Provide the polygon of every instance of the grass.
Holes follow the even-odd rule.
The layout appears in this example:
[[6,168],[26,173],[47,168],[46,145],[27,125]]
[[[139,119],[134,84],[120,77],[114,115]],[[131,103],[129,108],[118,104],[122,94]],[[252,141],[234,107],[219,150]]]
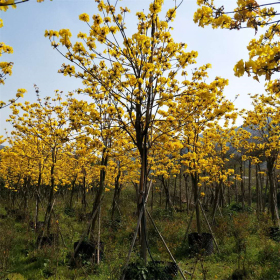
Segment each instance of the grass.
[[[110,217],[110,210],[112,195],[107,196],[102,209],[101,239],[105,244],[104,253],[105,257],[99,266],[85,263],[83,267],[71,269],[69,265],[69,253],[73,252],[73,243],[78,240],[86,226],[86,222],[81,222],[78,218],[81,207],[80,203],[75,203],[75,215],[65,213],[65,204],[63,200],[59,200],[55,207],[58,223],[54,220],[52,227],[53,232],[58,232],[58,224],[61,231],[65,244],[60,240],[58,245],[43,248],[39,250],[35,247],[36,239],[36,234],[28,225],[28,221],[16,222],[12,216],[0,220],[0,279],[40,279],[109,279],[114,280],[119,279],[137,223],[137,216],[133,213],[136,209],[134,202],[135,194],[125,189],[120,205],[122,213],[121,221],[113,229]],[[280,279],[280,244],[270,239],[267,234],[267,229],[271,225],[266,214],[257,219],[254,211],[242,212],[233,211],[228,208],[223,211],[223,217],[218,216],[213,230],[221,252],[205,257],[194,255],[190,258],[188,243],[182,244],[189,217],[186,213],[170,213],[159,207],[156,200],[152,215],[158,228],[162,234],[171,251],[175,256],[181,269],[193,273],[192,279],[232,279],[233,272],[238,269],[247,271],[247,275],[244,279],[261,279],[265,280]],[[170,261],[170,258],[163,244],[154,228],[148,223],[148,235],[151,254],[154,260]],[[139,257],[137,243],[133,252],[131,261],[136,263]],[[195,218],[191,225],[190,232],[196,232]],[[209,232],[207,225],[203,222],[203,232]],[[4,206],[0,207],[0,213],[5,213]],[[33,210],[35,206],[31,204],[29,209]],[[185,273],[187,279],[191,279],[189,275]],[[5,206],[5,200],[0,204]],[[178,276],[174,279],[182,279]],[[43,215],[39,218],[43,220]]]

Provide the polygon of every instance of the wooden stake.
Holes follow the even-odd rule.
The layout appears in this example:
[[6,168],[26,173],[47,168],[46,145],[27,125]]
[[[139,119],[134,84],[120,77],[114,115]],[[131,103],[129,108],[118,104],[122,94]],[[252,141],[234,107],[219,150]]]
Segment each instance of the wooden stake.
[[[79,241],[79,242],[76,247],[74,251],[73,259],[74,257],[75,259],[75,256],[82,242],[87,234],[87,231],[88,233],[90,227],[91,227],[92,222],[96,215],[99,209],[100,208],[97,208],[92,215],[90,221],[88,221],[88,226],[86,230],[84,232],[82,236]],[[102,201],[104,197],[104,196],[103,196],[100,201],[100,205]]]
[[98,223],[98,231],[97,246],[97,265],[99,265],[100,261],[100,242],[101,226],[101,204],[99,207]]
[[[146,211],[153,225],[160,237],[165,247],[174,263],[176,264],[183,279],[186,280],[186,279],[182,271],[176,262],[176,261],[173,256],[168,247],[165,241],[155,224],[148,210],[146,208]],[[189,273],[187,274],[191,275],[191,273],[186,271],[184,272]]]
[[195,206],[194,209],[192,211],[191,215],[187,228],[183,241],[183,244],[185,242],[190,228],[193,217],[195,210]]
[[148,188],[148,192],[146,198],[144,202],[144,204],[141,209],[139,215],[135,232],[134,233],[134,234],[130,249],[128,253],[126,262],[123,269],[122,275],[120,279],[123,280],[124,280],[125,275],[125,271],[129,263],[129,262],[131,255],[136,239],[137,235],[140,225],[141,220],[143,215],[144,205],[147,203],[150,191],[152,184],[152,179]]
[[205,213],[200,201],[198,199],[198,202],[199,204],[205,219],[209,229],[213,237],[213,239],[219,253],[220,253],[220,251],[218,245],[214,236],[214,234],[212,230],[208,220]]
[[[42,234],[38,245],[38,249],[40,249],[42,243],[42,239],[43,239],[45,233],[45,229],[47,226],[44,222],[44,226]],[[51,206],[51,210],[49,216],[47,218],[49,219],[51,214],[52,214],[53,207],[55,203],[55,199],[54,198],[52,205]],[[47,221],[47,219],[44,220]]]

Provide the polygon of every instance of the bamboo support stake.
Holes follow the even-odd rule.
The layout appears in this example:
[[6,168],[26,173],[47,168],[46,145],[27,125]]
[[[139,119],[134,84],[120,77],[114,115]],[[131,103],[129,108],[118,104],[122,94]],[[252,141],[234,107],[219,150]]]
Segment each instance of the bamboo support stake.
[[[42,234],[40,240],[39,239],[38,249],[42,248],[41,247],[43,236],[44,238],[45,230],[46,226],[44,222],[44,226]],[[52,204],[51,207],[50,213],[48,217],[49,218],[52,213],[54,204],[55,204],[55,199],[54,199]],[[47,221],[46,218],[45,220]]]
[[[89,222],[88,220],[88,226],[86,230],[80,239],[79,242],[76,247],[74,251],[73,259],[74,258],[75,258],[77,252],[80,246],[91,226],[92,222],[96,215],[99,209],[100,208],[97,208],[92,215],[91,219],[90,220]],[[103,196],[100,201],[100,206],[102,201],[104,197],[104,196]]]
[[116,206],[118,210],[120,217],[122,216],[118,203],[115,201]]
[[100,242],[101,226],[101,204],[99,207],[98,223],[98,231],[97,246],[97,265],[99,265],[100,261]]
[[[176,264],[183,279],[186,280],[186,279],[182,271],[176,262],[176,261],[173,256],[167,245],[165,241],[155,224],[148,210],[146,208],[146,211],[153,225],[160,237],[165,247],[174,263]],[[191,275],[191,273],[186,271],[184,272],[189,273],[187,274]]]
[[137,235],[140,225],[141,220],[143,215],[144,206],[147,202],[150,191],[152,184],[152,179],[148,188],[148,192],[146,198],[144,202],[144,204],[141,209],[139,215],[137,224],[136,229],[134,233],[134,234],[130,249],[128,253],[126,262],[123,269],[122,275],[120,279],[123,280],[124,280],[125,275],[125,271],[128,265],[131,255],[136,239]]
[[143,213],[143,212],[142,210],[139,214],[139,216],[135,232],[133,238],[130,249],[128,253],[127,259],[125,265],[123,269],[123,271],[122,275],[121,280],[124,280],[125,275],[125,271],[128,265],[132,251],[135,243],[136,239],[140,224]]
[[184,237],[183,242],[185,242],[190,228],[193,217],[196,207],[196,206],[198,202],[199,201],[197,201],[193,210],[192,211],[190,219],[188,225],[186,232]]
[[220,251],[218,245],[214,236],[214,234],[212,230],[208,220],[206,216],[205,212],[201,204],[200,200],[198,200],[198,202],[202,211],[203,215],[205,219],[209,229],[213,237],[213,239],[219,253],[220,253]]
[[57,222],[57,225],[59,233],[61,237],[61,239],[65,248],[67,248],[67,247],[64,240],[60,227],[58,221],[57,217],[53,209],[52,210],[53,214]]
[[[62,241],[65,248],[67,247],[65,242],[60,228],[59,223],[57,223],[57,225]],[[37,191],[38,199],[38,203],[40,203],[43,208],[43,204],[40,196],[38,192]],[[54,210],[52,207],[52,212],[56,220],[58,220]],[[35,229],[36,231],[36,228]]]
[[220,211],[220,216],[223,217],[223,215],[221,211],[221,209],[219,205],[217,205],[218,207],[219,213]]
[[195,211],[195,207],[192,211],[191,215],[187,228],[183,241],[183,244],[185,242],[190,228],[192,220],[193,220],[194,213]]

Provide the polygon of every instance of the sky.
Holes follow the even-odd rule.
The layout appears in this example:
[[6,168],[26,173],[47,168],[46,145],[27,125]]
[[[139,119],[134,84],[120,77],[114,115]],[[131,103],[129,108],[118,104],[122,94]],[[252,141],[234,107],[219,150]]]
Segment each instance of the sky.
[[[13,47],[15,53],[1,56],[1,61],[10,61],[14,62],[13,72],[12,76],[8,76],[4,85],[0,86],[0,100],[6,101],[15,96],[18,88],[24,88],[28,91],[20,101],[36,102],[35,84],[39,87],[41,97],[52,96],[57,89],[66,93],[82,87],[81,80],[64,76],[58,72],[62,63],[67,63],[66,59],[51,47],[49,39],[44,37],[45,30],[59,30],[63,28],[69,28],[72,34],[72,43],[80,31],[87,33],[89,28],[85,23],[79,20],[79,15],[86,12],[91,16],[98,13],[97,6],[94,0],[46,0],[40,4],[33,0],[28,2],[18,5],[16,9],[11,8],[6,12],[0,11],[0,16],[4,23],[4,27],[0,29],[0,41]],[[196,0],[185,0],[177,12],[177,17],[171,25],[174,29],[172,35],[175,41],[186,43],[189,51],[193,50],[198,51],[197,65],[191,66],[188,70],[209,63],[213,65],[209,71],[209,80],[213,80],[217,76],[229,79],[229,85],[225,90],[225,94],[228,99],[233,101],[238,93],[238,98],[235,102],[235,106],[240,109],[245,108],[251,108],[251,103],[248,93],[264,93],[264,80],[256,81],[249,77],[245,76],[238,78],[234,76],[233,68],[237,61],[248,58],[248,52],[246,47],[252,38],[258,37],[260,33],[256,35],[253,29],[231,30],[214,30],[210,27],[200,28],[193,21],[193,15],[197,8]],[[136,31],[137,18],[135,14],[139,11],[148,12],[150,0],[121,0],[118,5],[123,7],[127,6],[132,12],[126,16],[127,33],[131,35]],[[5,108],[0,111],[0,135],[5,134],[4,129],[10,132],[12,128],[6,120],[11,112],[10,108]],[[225,10],[231,11],[235,6],[235,0],[216,0],[217,6],[225,4]],[[174,6],[174,0],[165,0],[163,12]],[[260,4],[270,2],[263,0]]]

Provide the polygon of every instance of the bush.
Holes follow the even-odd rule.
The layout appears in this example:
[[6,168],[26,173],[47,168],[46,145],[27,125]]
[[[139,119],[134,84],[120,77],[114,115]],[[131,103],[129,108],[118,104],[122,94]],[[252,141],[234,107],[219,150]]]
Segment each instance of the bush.
[[253,211],[252,207],[245,205],[244,204],[244,208],[243,208],[241,203],[234,203],[230,205],[229,208],[231,211],[236,212],[247,212],[252,213]]
[[144,265],[141,261],[137,261],[137,262],[130,263],[127,268],[125,274],[125,280],[173,280],[177,273],[171,268],[171,264],[168,263],[166,266],[164,262],[157,261],[155,262],[149,262],[147,266]]
[[67,207],[64,209],[64,212],[67,216],[72,217],[76,216],[75,215],[75,210],[73,208]]

